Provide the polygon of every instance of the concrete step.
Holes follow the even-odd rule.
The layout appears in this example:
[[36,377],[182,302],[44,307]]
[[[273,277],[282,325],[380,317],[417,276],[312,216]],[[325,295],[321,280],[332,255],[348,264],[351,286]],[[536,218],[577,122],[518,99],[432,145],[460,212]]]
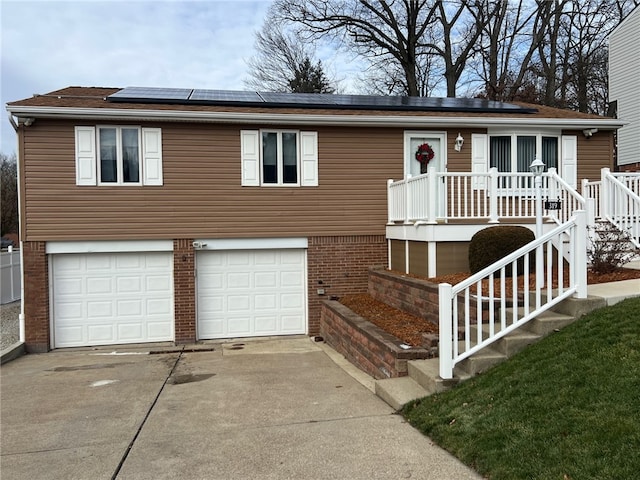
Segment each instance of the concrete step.
[[575,321],[574,317],[553,311],[546,311],[541,314],[523,326],[523,329],[543,337],[548,335],[553,332],[559,330]]
[[[520,351],[538,340],[540,336],[532,332],[524,330],[520,328],[508,334],[504,337],[496,341],[491,347],[503,354],[507,357],[511,357]],[[471,347],[477,344],[477,335],[478,329],[475,325],[470,327],[470,333]],[[482,339],[484,340],[490,336],[490,324],[482,324]],[[502,330],[501,323],[494,323],[493,334],[497,334]],[[512,309],[507,309],[508,313],[508,318],[510,321]]]
[[375,383],[375,394],[396,410],[401,409],[403,405],[410,401],[430,395],[430,393],[409,376],[377,380]]
[[[553,306],[553,312],[566,315],[576,319],[596,309],[606,306],[606,300],[603,298],[595,296],[589,296],[585,299],[579,299],[572,296]],[[535,293],[530,293],[530,305],[535,306]],[[546,300],[547,296],[544,292],[540,297],[543,304]],[[555,290],[553,295],[556,295]]]
[[454,377],[459,378],[464,376],[471,377],[479,374],[504,361],[507,359],[506,355],[496,350],[492,347],[487,347],[462,361],[458,363],[454,369]]
[[414,360],[408,361],[408,375],[413,379],[430,394],[442,392],[454,386],[463,379],[457,378],[449,380],[442,379],[439,375],[439,358],[422,360]]

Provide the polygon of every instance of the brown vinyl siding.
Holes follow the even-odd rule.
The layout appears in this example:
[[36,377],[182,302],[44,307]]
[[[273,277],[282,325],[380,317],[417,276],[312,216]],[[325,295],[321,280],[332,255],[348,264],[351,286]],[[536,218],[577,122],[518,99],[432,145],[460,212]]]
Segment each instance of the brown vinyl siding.
[[[177,238],[238,238],[345,235],[383,235],[387,217],[386,179],[402,179],[404,134],[403,128],[330,127],[301,129],[318,132],[318,187],[241,187],[240,129],[275,128],[271,125],[250,125],[246,126],[197,123],[122,122],[118,123],[162,128],[163,150],[163,186],[75,186],[74,125],[103,125],[95,122],[38,119],[31,127],[21,127],[20,141],[22,188],[23,240],[87,240]],[[580,131],[564,131],[578,136],[578,178],[600,179],[600,168],[612,165],[612,133],[600,132],[586,140]],[[451,128],[447,130],[448,171],[471,171],[471,133],[484,133],[483,129],[463,129]],[[461,152],[456,152],[452,146],[459,131],[466,140]]]
[[580,187],[581,180],[585,178],[593,181],[601,179],[601,168],[608,168],[613,169],[614,164],[613,160],[614,142],[614,137],[612,132],[596,132],[591,138],[586,138],[581,131],[565,131],[562,135],[576,135],[578,140],[577,147],[578,169],[578,191]]
[[469,271],[469,264],[468,260],[469,244],[468,242],[438,242],[436,248],[436,275],[444,275],[454,273]]
[[408,246],[409,248],[409,273],[426,277],[428,274],[428,246],[427,242],[422,242],[410,241]]
[[193,124],[141,124],[162,128],[164,186],[75,186],[74,126],[95,123],[40,120],[25,130],[26,212],[26,238],[32,240],[75,240],[110,239],[271,237],[329,235],[383,235],[387,217],[386,178],[402,178],[403,129],[371,129],[338,127],[306,128],[318,132],[319,187],[241,187],[240,129],[259,129],[260,125],[243,127],[228,125]]
[[405,260],[405,242],[401,240],[390,240],[391,248],[390,257],[390,263],[391,269],[396,271],[405,272],[406,267]]

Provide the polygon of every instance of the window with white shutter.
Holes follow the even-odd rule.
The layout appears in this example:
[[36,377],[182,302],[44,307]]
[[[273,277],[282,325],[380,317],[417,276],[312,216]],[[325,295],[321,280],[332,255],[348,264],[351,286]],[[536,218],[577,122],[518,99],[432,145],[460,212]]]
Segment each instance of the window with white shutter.
[[161,186],[163,182],[162,161],[162,143],[161,128],[143,128],[132,126],[79,126],[75,127],[75,141],[76,185],[125,185],[134,186],[138,185]]
[[246,186],[318,186],[318,161],[317,132],[302,132],[291,130],[265,130],[241,130],[241,158],[242,168],[241,185]]

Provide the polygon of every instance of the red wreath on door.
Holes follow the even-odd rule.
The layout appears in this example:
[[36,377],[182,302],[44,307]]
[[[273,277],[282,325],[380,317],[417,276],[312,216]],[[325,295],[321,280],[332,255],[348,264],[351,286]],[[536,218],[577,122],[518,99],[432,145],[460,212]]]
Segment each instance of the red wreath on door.
[[434,158],[435,154],[432,148],[428,143],[423,143],[425,144],[420,145],[417,150],[415,154],[415,158],[422,164],[428,164],[428,162]]
[[420,163],[421,169],[421,173],[427,173],[427,166],[429,162],[435,157],[435,153],[432,147],[428,143],[424,143],[419,146],[415,154],[416,160]]

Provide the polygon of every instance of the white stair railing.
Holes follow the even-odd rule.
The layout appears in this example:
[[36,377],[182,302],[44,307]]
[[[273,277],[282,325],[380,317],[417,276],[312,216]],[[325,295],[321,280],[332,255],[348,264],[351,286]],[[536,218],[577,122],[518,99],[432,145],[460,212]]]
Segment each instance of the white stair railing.
[[[587,298],[586,211],[576,211],[570,220],[483,270],[454,286],[446,283],[439,284],[439,348],[440,376],[444,379],[452,379],[455,365],[513,331],[574,293],[579,298]],[[546,262],[543,281],[532,282],[529,256],[533,252],[540,253],[546,251]],[[568,282],[565,286],[563,262],[554,262],[554,244],[558,245],[558,258],[563,258],[565,243],[557,240],[566,235],[569,239],[568,246],[570,253]],[[505,296],[507,281],[512,281],[512,293],[509,299]],[[552,288],[554,277],[557,281],[557,288]],[[512,268],[512,273],[507,275],[507,266]],[[522,263],[522,271],[518,271],[518,262]],[[522,276],[521,286],[518,280],[518,275]],[[507,314],[507,307],[511,307],[511,313]]]
[[568,183],[558,175],[555,168],[550,168],[547,174],[547,187],[546,194],[548,200],[555,200],[560,201],[560,209],[547,212],[548,217],[552,219],[558,224],[562,224],[568,221],[573,216],[575,211],[582,210],[588,210],[586,199]]
[[600,210],[601,216],[610,222],[621,231],[627,233],[631,242],[638,248],[640,248],[640,174],[627,173],[621,174],[613,174],[607,169],[602,169],[601,185]]

